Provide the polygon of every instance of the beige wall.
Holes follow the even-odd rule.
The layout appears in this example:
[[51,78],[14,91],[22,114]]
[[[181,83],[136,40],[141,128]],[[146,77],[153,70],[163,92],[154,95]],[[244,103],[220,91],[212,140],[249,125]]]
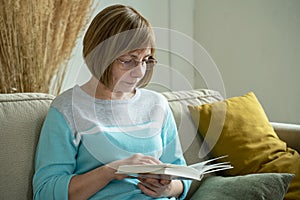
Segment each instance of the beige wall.
[[[110,4],[117,3],[129,4],[136,8],[156,27],[173,29],[197,42],[203,46],[216,64],[224,83],[225,96],[230,97],[242,95],[250,91],[254,92],[262,104],[270,120],[300,124],[300,82],[299,78],[300,72],[300,0],[142,0],[121,0],[117,1],[101,0],[95,13]],[[176,37],[172,36],[165,41],[170,48],[169,52],[159,49],[157,56],[161,64],[168,67],[158,68],[152,81],[163,87],[175,90],[194,88],[204,88],[212,86],[216,78],[206,75],[197,69],[182,56],[174,54],[172,49],[176,43]],[[63,90],[71,87],[76,83],[80,84],[86,81],[89,75],[81,57],[81,37],[73,53]],[[192,51],[193,57],[198,58],[200,53]],[[189,87],[182,83],[188,81]]]
[[194,38],[203,45],[213,58],[217,65],[222,75],[225,86],[227,97],[236,96],[241,95],[249,91],[254,91],[264,108],[270,120],[296,123],[300,124],[300,28],[300,0],[195,0],[195,15]]

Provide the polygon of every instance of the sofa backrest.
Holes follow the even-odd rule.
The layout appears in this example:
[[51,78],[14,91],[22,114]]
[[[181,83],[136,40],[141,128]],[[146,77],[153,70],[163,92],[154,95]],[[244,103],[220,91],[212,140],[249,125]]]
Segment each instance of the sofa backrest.
[[182,147],[187,164],[193,164],[201,161],[206,158],[206,155],[198,155],[199,151],[202,144],[202,139],[198,133],[197,135],[197,128],[194,124],[188,109],[187,105],[200,105],[214,102],[219,101],[224,99],[218,91],[206,89],[196,89],[194,90],[164,92],[162,93],[166,98],[173,113],[176,123]]
[[[20,93],[16,94],[0,94],[0,142],[1,146],[0,161],[0,175],[1,179],[0,184],[0,199],[32,199],[32,178],[34,170],[34,161],[35,151],[41,127],[50,105],[50,104],[55,97],[47,94],[35,93]],[[222,100],[222,96],[216,91],[201,89],[203,90],[196,90],[173,92],[167,92],[161,93],[166,97],[173,112],[177,125],[185,157],[188,164],[194,163],[201,160],[198,155],[199,149],[201,144],[201,140],[192,121],[188,110],[187,105],[198,105]]]
[[25,93],[18,94],[0,94],[0,143],[1,147],[0,160],[0,199],[12,199],[16,200],[21,199],[32,199],[32,177],[34,169],[33,162],[34,164],[34,158],[35,150],[42,124],[50,104],[55,97],[47,94]]

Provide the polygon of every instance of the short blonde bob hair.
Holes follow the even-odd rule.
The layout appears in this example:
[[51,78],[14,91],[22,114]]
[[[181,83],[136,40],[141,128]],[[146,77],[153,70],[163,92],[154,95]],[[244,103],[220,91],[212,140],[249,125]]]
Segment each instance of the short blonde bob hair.
[[[111,77],[110,73],[112,64],[115,60],[117,58],[125,53],[139,49],[151,48],[151,56],[154,57],[155,49],[155,43],[154,32],[150,24],[140,13],[130,6],[120,5],[112,5],[99,12],[92,21],[85,34],[83,42],[83,55],[86,63],[92,75],[108,87],[111,85]],[[147,70],[144,76],[137,85],[137,87],[145,87],[149,82],[152,76],[153,68]]]

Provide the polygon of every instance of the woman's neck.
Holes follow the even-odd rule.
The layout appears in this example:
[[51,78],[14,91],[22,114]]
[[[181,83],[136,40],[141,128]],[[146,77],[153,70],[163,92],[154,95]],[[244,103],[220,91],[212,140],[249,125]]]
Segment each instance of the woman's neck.
[[93,77],[87,82],[81,86],[80,87],[81,89],[89,95],[97,99],[110,100],[124,100],[129,99],[133,97],[135,92],[130,92],[132,93],[126,92],[127,93],[121,92],[117,92],[113,91],[102,83],[97,79]]

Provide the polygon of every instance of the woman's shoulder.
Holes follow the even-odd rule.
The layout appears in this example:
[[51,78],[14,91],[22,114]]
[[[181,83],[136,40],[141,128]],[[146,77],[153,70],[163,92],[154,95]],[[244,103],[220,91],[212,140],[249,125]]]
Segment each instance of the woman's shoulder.
[[74,104],[78,105],[79,104],[83,104],[91,99],[87,98],[87,95],[83,93],[83,92],[78,85],[75,85],[75,86],[63,92],[55,98],[52,104],[52,106],[60,108],[64,108],[72,106],[74,106]]
[[152,100],[150,101],[155,101],[155,102],[159,101],[160,102],[167,103],[167,101],[165,97],[160,93],[159,92],[148,89],[142,88],[143,89],[139,89],[142,97],[145,99],[149,100],[148,101]]
[[53,107],[57,108],[57,109],[61,107],[66,107],[64,106],[71,104],[69,103],[73,101],[72,100],[73,92],[74,88],[71,88],[67,90],[57,96],[56,97],[53,101],[51,105]]

